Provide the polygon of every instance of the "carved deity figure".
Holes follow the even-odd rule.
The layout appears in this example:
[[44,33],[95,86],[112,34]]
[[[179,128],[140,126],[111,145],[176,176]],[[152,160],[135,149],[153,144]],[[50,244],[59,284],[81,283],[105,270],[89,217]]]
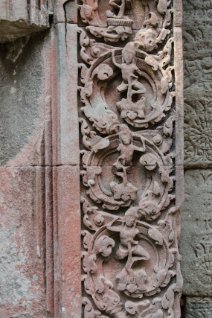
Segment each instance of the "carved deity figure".
[[129,293],[135,293],[133,292],[144,290],[146,284],[148,280],[145,268],[140,268],[138,271],[133,268],[133,263],[140,261],[146,261],[150,259],[150,255],[146,249],[142,246],[136,238],[140,231],[137,227],[138,213],[138,207],[130,207],[126,212],[124,217],[120,220],[120,224],[118,219],[107,225],[107,229],[113,232],[119,232],[120,242],[116,254],[117,259],[122,260],[127,258],[126,264],[120,272],[116,276],[116,281],[118,290]]
[[145,113],[146,89],[144,85],[139,81],[139,77],[142,73],[136,64],[136,50],[134,42],[128,42],[122,51],[122,63],[119,64],[116,60],[115,51],[112,51],[112,60],[114,65],[121,70],[122,78],[122,83],[116,89],[121,93],[127,92],[127,97],[123,99],[117,103],[117,107],[121,112],[121,117],[123,118],[128,117],[132,120],[136,118],[145,118]]
[[126,125],[120,125],[119,136],[119,145],[117,149],[119,151],[119,155],[117,159],[113,165],[113,174],[123,179],[119,185],[115,180],[110,183],[111,189],[113,191],[114,197],[118,198],[122,198],[124,201],[128,201],[130,198],[134,200],[137,192],[137,188],[132,185],[128,180],[127,172],[132,165],[133,155],[135,151],[145,152],[145,144],[141,138],[142,144],[141,148],[135,145],[134,146],[132,133]]
[[113,232],[118,232],[120,236],[120,243],[116,255],[118,259],[123,259],[128,257],[128,259],[125,268],[126,270],[130,271],[135,261],[147,260],[151,259],[149,253],[140,245],[138,240],[136,240],[136,236],[139,234],[139,230],[136,226],[136,222],[138,218],[137,207],[131,207],[126,211],[125,215],[121,224],[117,225],[113,224],[119,220],[117,219],[107,226],[107,229]]
[[[125,125],[121,125],[120,128],[119,135],[119,139],[120,143],[117,149],[120,153],[119,158],[118,156],[117,162],[123,166],[131,166],[134,152],[137,151],[144,153],[145,151],[145,144],[143,143],[142,147],[137,147],[139,146],[134,145],[133,141],[133,137],[131,132],[127,126]],[[116,164],[116,163],[114,164],[115,166]]]
[[117,88],[119,92],[123,92],[127,90],[127,99],[131,100],[133,95],[138,94],[142,94],[142,95],[146,93],[146,90],[143,84],[138,81],[138,75],[142,75],[141,71],[139,69],[136,64],[135,60],[136,52],[135,45],[132,41],[126,44],[127,45],[123,48],[122,57],[122,62],[121,64],[117,63],[115,56],[115,51],[112,51],[112,58],[113,64],[121,70],[123,82]]

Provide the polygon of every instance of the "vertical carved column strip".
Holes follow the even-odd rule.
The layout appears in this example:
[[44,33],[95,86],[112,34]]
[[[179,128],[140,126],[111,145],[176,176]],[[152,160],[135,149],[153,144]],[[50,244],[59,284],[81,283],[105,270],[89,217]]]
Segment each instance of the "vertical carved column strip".
[[79,4],[80,11],[79,34],[79,117],[81,133],[81,189],[82,221],[82,250],[83,312],[84,318],[97,317],[110,317],[119,318],[132,317],[153,318],[180,317],[180,301],[182,282],[178,244],[180,229],[179,208],[183,199],[183,87],[181,23],[182,17],[181,1],[126,0],[96,1],[81,0]]

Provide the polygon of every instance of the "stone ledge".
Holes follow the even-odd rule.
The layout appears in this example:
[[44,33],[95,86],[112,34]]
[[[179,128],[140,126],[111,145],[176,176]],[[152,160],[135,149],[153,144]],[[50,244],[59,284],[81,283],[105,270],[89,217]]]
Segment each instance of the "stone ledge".
[[15,1],[11,4],[3,0],[4,1],[0,1],[0,43],[3,43],[16,40],[18,38],[30,35],[32,33],[46,29],[49,27],[48,11],[47,6],[47,0],[40,8],[36,6],[35,1],[30,1],[29,5],[27,0],[21,0]]

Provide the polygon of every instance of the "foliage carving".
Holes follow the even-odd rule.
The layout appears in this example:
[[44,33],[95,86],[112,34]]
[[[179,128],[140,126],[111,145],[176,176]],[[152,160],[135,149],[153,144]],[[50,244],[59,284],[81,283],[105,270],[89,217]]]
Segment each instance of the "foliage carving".
[[129,317],[158,318],[175,317],[175,296],[181,292],[181,281],[175,219],[178,212],[175,202],[175,147],[174,143],[176,114],[174,105],[175,95],[173,56],[174,41],[172,29],[172,1],[164,0],[137,0],[142,11],[139,30],[134,30],[133,7],[136,1],[122,0],[99,1],[95,0],[84,0],[79,4],[81,20],[84,27],[79,29],[79,105],[81,142],[82,228],[83,245],[82,260],[84,293],[83,304],[85,318],[125,318]]

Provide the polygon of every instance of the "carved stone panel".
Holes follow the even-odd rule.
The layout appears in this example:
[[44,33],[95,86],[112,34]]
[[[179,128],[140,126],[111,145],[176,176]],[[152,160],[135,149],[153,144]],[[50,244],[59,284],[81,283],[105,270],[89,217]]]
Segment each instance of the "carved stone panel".
[[212,1],[192,0],[183,1],[184,5],[184,41],[185,75],[185,167],[207,167],[212,165],[212,159],[211,155],[212,151],[211,142],[211,120],[212,78],[212,62],[211,57],[212,41],[209,35],[212,31]]
[[182,282],[180,270],[178,246],[179,220],[178,221],[179,206],[182,200],[179,196],[182,179],[179,175],[181,146],[176,140],[181,140],[180,132],[182,108],[182,71],[181,32],[179,26],[180,1],[175,1],[175,8],[172,1],[163,0],[153,1],[109,0],[111,1],[83,0],[79,3],[80,12],[79,31],[79,117],[81,137],[81,195],[82,217],[82,264],[83,306],[84,318],[99,317],[112,317],[117,318],[134,317],[153,318],[180,317],[179,299],[181,292]]
[[212,208],[212,172],[209,170],[188,170],[185,175],[185,201],[183,206],[182,221],[183,225],[181,239],[181,251],[183,260],[182,265],[182,269],[184,281],[184,294],[189,295],[212,296],[212,273],[211,269],[212,255],[212,218],[211,214]]
[[200,98],[192,95],[187,95],[187,97],[185,100],[185,166],[188,167],[192,166],[201,167],[212,167],[212,100],[208,96],[204,95]]
[[185,318],[211,318],[212,316],[212,299],[206,298],[197,298],[193,297],[195,298],[187,298],[186,303],[186,307]]

